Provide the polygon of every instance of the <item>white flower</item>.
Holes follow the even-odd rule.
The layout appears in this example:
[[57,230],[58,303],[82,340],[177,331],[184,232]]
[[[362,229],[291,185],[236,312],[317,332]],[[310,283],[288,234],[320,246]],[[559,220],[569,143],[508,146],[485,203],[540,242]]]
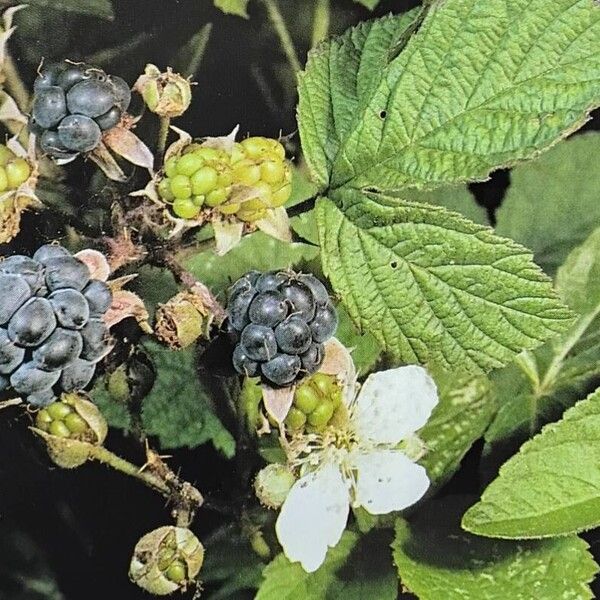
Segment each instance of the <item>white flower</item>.
[[299,561],[307,572],[316,571],[324,560],[328,549],[338,543],[346,526],[350,503],[354,507],[362,507],[372,514],[376,515],[404,509],[418,501],[429,487],[429,479],[424,468],[411,460],[400,447],[401,442],[409,440],[427,421],[438,400],[436,385],[424,368],[416,366],[406,366],[370,375],[357,397],[345,398],[348,409],[348,424],[340,429],[331,427],[321,434],[306,434],[295,462],[301,469],[302,476],[292,487],[282,507],[276,526],[277,535],[287,557],[292,561]]

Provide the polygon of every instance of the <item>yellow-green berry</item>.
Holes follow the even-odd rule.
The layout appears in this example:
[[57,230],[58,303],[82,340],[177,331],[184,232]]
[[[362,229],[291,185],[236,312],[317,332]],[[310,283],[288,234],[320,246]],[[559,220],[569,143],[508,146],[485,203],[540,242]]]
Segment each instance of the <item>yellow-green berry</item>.
[[31,168],[28,162],[22,158],[15,158],[6,163],[5,169],[9,187],[15,189],[24,183],[29,177],[31,173]]
[[163,178],[158,185],[158,193],[165,201],[169,202],[173,202],[175,197],[171,190],[170,183],[170,178]]
[[192,151],[192,153],[181,155],[178,160],[176,168],[178,174],[184,175],[190,177],[204,165],[204,159],[197,153]]
[[195,204],[191,198],[185,198],[181,199],[177,198],[172,205],[173,211],[178,217],[185,219],[193,219],[198,215],[200,211],[200,207]]
[[180,200],[190,198],[192,194],[191,184],[190,180],[186,175],[178,174],[171,178],[170,179],[170,183],[171,191],[176,199]]
[[195,195],[202,195],[207,194],[217,187],[218,179],[218,174],[216,170],[209,166],[203,166],[194,172],[190,179],[192,188],[192,193]]
[[299,386],[295,392],[294,401],[294,405],[305,414],[307,415],[313,412],[318,405],[320,399],[318,394],[312,386],[308,382]]
[[305,424],[307,419],[306,415],[298,409],[292,406],[289,411],[286,417],[285,422],[291,429],[298,429],[302,428]]
[[323,429],[329,422],[335,410],[332,402],[328,401],[322,401],[315,409],[315,410],[308,415],[307,420],[311,426],[318,430]]

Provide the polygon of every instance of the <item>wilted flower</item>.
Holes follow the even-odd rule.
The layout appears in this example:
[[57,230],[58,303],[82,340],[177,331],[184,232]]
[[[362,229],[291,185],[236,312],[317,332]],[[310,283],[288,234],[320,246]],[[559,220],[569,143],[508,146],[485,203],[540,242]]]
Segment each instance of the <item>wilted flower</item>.
[[146,104],[151,111],[162,117],[174,118],[182,115],[190,105],[192,97],[190,81],[168,68],[166,72],[162,73],[159,68],[152,64],[147,64],[143,75],[139,77],[134,87],[142,96]]
[[136,545],[130,565],[129,575],[132,581],[142,588],[155,595],[168,595],[179,589],[183,591],[195,580],[202,566],[204,558],[204,547],[195,535],[188,528],[171,526],[164,526],[150,532],[142,537]]
[[291,439],[288,452],[292,466],[299,469],[301,477],[292,487],[282,507],[276,526],[277,535],[287,557],[292,561],[299,561],[307,572],[313,572],[322,564],[328,549],[338,543],[345,528],[350,506],[363,508],[374,515],[405,509],[419,500],[429,487],[429,479],[424,468],[416,463],[407,446],[412,444],[415,432],[424,426],[438,400],[436,386],[426,370],[418,366],[406,366],[370,375],[357,396],[352,387],[348,387],[345,402],[348,408],[348,417],[345,424],[337,423],[321,432],[303,433]]

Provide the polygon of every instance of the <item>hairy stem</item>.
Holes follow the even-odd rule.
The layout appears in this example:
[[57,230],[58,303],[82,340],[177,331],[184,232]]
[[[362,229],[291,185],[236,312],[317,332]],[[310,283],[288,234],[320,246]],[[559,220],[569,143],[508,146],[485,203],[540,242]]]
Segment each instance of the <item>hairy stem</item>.
[[144,471],[134,464],[118,456],[102,446],[93,446],[90,450],[90,454],[91,458],[127,475],[137,479],[152,489],[169,498],[171,494],[171,489],[165,481],[148,471]]
[[201,29],[193,38],[194,46],[194,50],[190,60],[187,66],[187,72],[190,76],[194,76],[199,69],[212,31],[212,23],[206,23]]
[[296,73],[301,71],[302,67],[300,62],[293,42],[280,10],[277,0],[263,0],[268,16],[279,38],[283,50],[291,67]]
[[159,128],[157,140],[156,160],[155,165],[158,169],[162,163],[165,152],[169,131],[170,123],[170,117],[160,117],[159,122]]
[[316,45],[327,37],[329,33],[330,21],[330,4],[329,0],[316,0],[316,2],[313,19],[312,41],[311,45],[314,49]]

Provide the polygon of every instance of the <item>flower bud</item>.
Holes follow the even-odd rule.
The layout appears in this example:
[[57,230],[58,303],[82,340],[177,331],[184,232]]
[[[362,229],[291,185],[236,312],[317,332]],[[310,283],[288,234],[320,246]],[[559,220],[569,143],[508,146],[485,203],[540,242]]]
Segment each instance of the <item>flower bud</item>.
[[171,118],[181,116],[187,109],[191,102],[191,85],[189,80],[174,72],[169,67],[163,74],[154,64],[147,64],[143,75],[139,77],[134,87],[142,96],[149,109],[159,116]]
[[200,296],[192,290],[179,293],[164,304],[159,305],[156,315],[156,323],[155,332],[158,339],[173,349],[179,349],[184,348],[192,344],[201,337],[207,337],[211,322],[209,313]]
[[171,526],[164,526],[150,532],[142,537],[136,545],[130,565],[129,574],[130,579],[144,590],[156,595],[168,595],[177,590],[185,591],[188,585],[195,580],[202,566],[204,558],[204,547],[194,534],[187,528]]
[[63,394],[60,401],[54,402],[38,412],[33,430],[38,435],[46,442],[48,454],[54,463],[63,468],[74,468],[80,466],[88,460],[91,447],[102,445],[106,437],[108,429],[106,421],[96,406],[78,393]]
[[288,467],[282,464],[276,463],[272,463],[260,470],[257,475],[254,483],[255,493],[260,502],[265,506],[272,509],[277,509],[283,504],[291,488],[296,480],[294,475]]

